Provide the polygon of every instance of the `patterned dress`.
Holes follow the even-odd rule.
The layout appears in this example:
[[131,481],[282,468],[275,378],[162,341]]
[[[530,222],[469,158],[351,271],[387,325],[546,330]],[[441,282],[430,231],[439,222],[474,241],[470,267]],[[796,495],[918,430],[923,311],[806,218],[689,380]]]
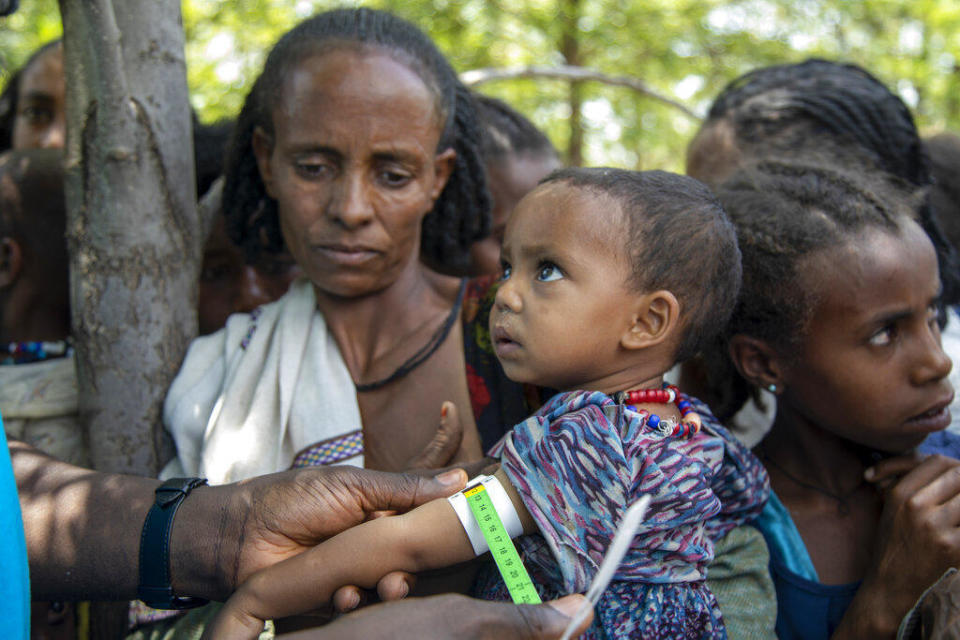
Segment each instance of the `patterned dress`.
[[[521,555],[544,599],[587,590],[625,509],[645,493],[653,498],[647,516],[611,584],[601,598],[587,638],[726,638],[726,633],[718,603],[705,583],[706,567],[713,558],[713,542],[759,513],[769,491],[768,479],[759,461],[720,426],[703,403],[690,399],[704,422],[704,430],[691,437],[670,436],[646,426],[647,413],[627,410],[602,393],[579,391],[557,394],[529,418],[516,426],[493,450],[522,497],[542,534],[520,538]],[[477,585],[477,594],[491,599],[509,599],[498,572],[485,569]]]

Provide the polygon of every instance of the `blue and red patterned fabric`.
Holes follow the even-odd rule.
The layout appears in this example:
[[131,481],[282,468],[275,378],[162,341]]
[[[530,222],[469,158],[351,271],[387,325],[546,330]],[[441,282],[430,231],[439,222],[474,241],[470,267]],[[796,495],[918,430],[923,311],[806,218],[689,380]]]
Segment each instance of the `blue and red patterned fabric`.
[[[726,634],[718,604],[704,582],[707,566],[713,558],[713,543],[735,527],[756,518],[766,500],[770,484],[761,463],[717,422],[704,404],[690,398],[705,427],[694,436],[671,436],[646,426],[646,413],[629,411],[600,392],[575,391],[558,394],[528,419],[517,425],[491,452],[502,464],[542,532],[519,540],[524,561],[546,598],[587,590],[626,508],[644,494],[652,497],[646,519],[602,600],[587,638],[725,638]],[[480,595],[500,598],[506,595],[501,582],[488,572],[479,587]]]

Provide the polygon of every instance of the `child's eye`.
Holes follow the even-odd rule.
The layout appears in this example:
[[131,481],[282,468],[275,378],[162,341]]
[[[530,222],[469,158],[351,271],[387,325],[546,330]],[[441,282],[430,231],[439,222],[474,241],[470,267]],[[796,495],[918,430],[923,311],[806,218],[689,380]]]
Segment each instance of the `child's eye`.
[[501,273],[500,280],[507,280],[511,275],[512,271],[512,267],[507,263],[501,260]]
[[868,342],[872,346],[888,346],[893,342],[897,334],[897,328],[893,325],[889,325],[884,327],[870,337]]
[[563,273],[554,263],[546,262],[541,264],[538,270],[536,277],[538,281],[546,282],[555,281],[563,278]]
[[34,106],[28,106],[21,111],[21,115],[31,124],[35,124],[47,123],[53,119],[53,114],[51,110],[46,108]]

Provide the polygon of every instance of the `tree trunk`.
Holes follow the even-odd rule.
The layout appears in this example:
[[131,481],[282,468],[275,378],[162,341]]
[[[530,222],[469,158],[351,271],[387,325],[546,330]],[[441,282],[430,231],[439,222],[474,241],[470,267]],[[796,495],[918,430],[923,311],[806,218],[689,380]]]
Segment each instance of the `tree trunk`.
[[67,191],[71,284],[72,328],[77,350],[81,414],[86,426],[95,469],[151,475],[159,471],[159,418],[162,399],[196,330],[196,283],[202,240],[196,208],[191,128],[184,59],[184,40],[178,0],[59,0],[63,17],[68,104]]
[[[567,152],[567,164],[571,166],[583,166],[583,149],[584,133],[582,119],[582,81],[575,80],[570,83],[568,90],[568,101],[570,112],[569,120],[570,130]],[[565,60],[566,65],[578,67],[582,65],[579,43],[580,0],[563,0],[561,11],[563,30],[561,37],[560,50]]]
[[[76,347],[81,417],[96,470],[155,476],[160,466],[160,411],[164,395],[196,330],[196,283],[203,239],[196,210],[191,126],[184,61],[184,38],[178,0],[59,0],[63,22],[68,124],[66,157],[67,237],[70,256],[72,329]],[[96,606],[92,627],[96,637],[117,638],[125,632],[125,605]]]

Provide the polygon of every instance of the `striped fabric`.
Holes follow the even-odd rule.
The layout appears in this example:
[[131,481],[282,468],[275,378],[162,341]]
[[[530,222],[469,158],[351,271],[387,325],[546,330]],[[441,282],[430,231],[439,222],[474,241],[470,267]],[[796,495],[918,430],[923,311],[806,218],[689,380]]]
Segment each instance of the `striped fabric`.
[[362,429],[315,444],[301,451],[295,458],[291,466],[294,468],[335,464],[362,454],[363,450],[363,438]]

